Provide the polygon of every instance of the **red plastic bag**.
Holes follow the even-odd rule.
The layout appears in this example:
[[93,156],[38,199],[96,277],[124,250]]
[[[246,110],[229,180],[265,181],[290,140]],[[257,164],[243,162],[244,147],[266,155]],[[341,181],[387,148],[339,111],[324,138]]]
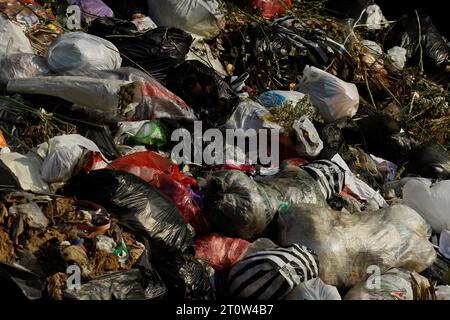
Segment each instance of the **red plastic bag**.
[[135,153],[121,157],[113,161],[110,165],[114,168],[132,173],[147,181],[151,181],[153,179],[154,169],[158,170],[170,176],[174,180],[186,185],[196,185],[197,183],[195,179],[180,172],[178,166],[171,160],[156,152],[152,151],[144,151]]
[[244,8],[249,11],[256,7],[262,9],[262,16],[269,19],[284,13],[286,12],[285,7],[291,8],[292,2],[291,0],[240,0],[240,3],[244,3]]
[[207,261],[213,269],[219,272],[224,272],[229,270],[236,263],[251,244],[251,243],[245,240],[237,238],[232,238],[224,237],[215,233],[199,238],[195,242],[196,257]]
[[119,158],[111,162],[106,168],[109,169],[114,169],[127,172],[137,176],[149,183],[158,189],[172,200],[179,210],[181,215],[186,222],[191,224],[197,234],[203,234],[211,230],[210,224],[205,215],[202,213],[200,208],[193,198],[193,193],[190,186],[196,185],[196,180],[181,173],[176,165],[172,161],[153,151],[146,151],[131,154]]

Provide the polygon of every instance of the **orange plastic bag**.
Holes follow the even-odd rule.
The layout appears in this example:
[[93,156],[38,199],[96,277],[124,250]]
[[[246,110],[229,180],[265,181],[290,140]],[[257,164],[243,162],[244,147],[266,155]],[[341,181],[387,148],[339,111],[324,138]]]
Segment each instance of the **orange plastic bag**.
[[0,129],[0,148],[4,148],[7,147],[7,143],[6,140],[3,135],[2,131]]

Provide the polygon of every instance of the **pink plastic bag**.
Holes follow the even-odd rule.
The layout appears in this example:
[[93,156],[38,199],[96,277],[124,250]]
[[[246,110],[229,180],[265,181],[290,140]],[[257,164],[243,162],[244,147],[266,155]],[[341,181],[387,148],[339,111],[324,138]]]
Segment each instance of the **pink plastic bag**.
[[218,272],[224,272],[229,270],[237,262],[238,262],[243,254],[251,244],[251,243],[245,240],[237,238],[230,238],[221,236],[215,233],[198,238],[195,242],[196,257],[205,260]]

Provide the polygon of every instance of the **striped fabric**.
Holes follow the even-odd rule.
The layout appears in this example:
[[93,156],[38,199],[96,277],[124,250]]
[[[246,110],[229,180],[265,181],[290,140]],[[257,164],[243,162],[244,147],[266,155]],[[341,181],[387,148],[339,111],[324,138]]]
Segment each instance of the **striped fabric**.
[[318,265],[317,256],[307,248],[294,244],[287,247],[280,247],[259,251],[249,255],[235,265],[231,270],[228,277],[228,292],[230,297],[234,299],[265,300],[279,300],[285,297],[294,287],[307,280],[318,277]]
[[331,161],[327,160],[317,160],[302,166],[301,167],[318,182],[321,190],[327,200],[329,200],[333,195],[342,191],[345,184],[345,170],[335,163]]

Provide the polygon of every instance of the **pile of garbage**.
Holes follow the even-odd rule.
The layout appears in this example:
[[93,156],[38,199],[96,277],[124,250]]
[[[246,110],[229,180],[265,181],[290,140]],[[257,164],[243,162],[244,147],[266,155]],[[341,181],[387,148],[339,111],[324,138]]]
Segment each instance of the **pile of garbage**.
[[0,293],[29,299],[122,300],[221,300],[450,300],[450,93],[450,45],[427,15],[413,9],[398,19],[388,21],[375,1],[226,0],[78,0],[56,1],[32,0],[0,0]]

